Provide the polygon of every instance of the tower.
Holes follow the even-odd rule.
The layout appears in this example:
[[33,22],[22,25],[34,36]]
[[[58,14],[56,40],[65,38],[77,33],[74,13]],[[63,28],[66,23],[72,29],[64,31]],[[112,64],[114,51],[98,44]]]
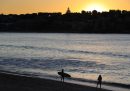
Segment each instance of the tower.
[[68,6],[66,13],[67,14],[71,13],[70,8]]

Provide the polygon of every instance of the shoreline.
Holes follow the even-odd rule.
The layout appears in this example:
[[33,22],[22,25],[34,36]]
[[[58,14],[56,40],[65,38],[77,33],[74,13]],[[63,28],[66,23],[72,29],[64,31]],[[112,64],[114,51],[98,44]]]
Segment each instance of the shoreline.
[[[53,81],[57,83],[57,81],[60,85],[61,84],[60,79],[60,77],[57,78],[56,76],[52,76],[48,75],[44,76],[44,75],[42,76],[35,74],[32,75],[24,73],[23,74],[21,73],[6,71],[0,70],[0,77],[3,75],[7,76],[7,78],[9,78],[11,76],[15,77],[19,77],[21,80],[21,78],[24,79],[22,78],[33,79],[38,79],[42,81],[43,79],[43,81],[46,80]],[[88,79],[76,78],[69,78],[65,79],[65,84],[68,83],[66,84],[80,85],[82,86],[95,88],[97,83],[97,81]],[[128,84],[117,83],[107,82],[103,81],[102,85],[102,89],[106,89],[108,91],[108,90],[111,91],[118,91],[116,90],[121,91],[129,91],[130,87],[130,85]],[[8,80],[10,79],[6,79]]]
[[15,75],[3,73],[0,73],[0,90],[3,91],[109,91],[111,90],[107,90],[93,87],[80,85],[72,83],[68,83],[66,82],[63,84],[59,81],[52,80],[39,78],[30,77],[22,76]]
[[[14,72],[2,70],[0,70],[0,73],[4,74],[13,75],[21,76],[35,78],[47,79],[52,80],[59,81],[60,80],[60,77],[57,75],[48,75],[50,74],[47,75],[43,74],[45,75],[36,74],[38,73],[33,74],[21,73]],[[72,77],[70,78],[65,79],[69,82],[74,81],[79,82],[81,82],[86,83],[84,82],[88,83],[92,84],[90,83],[95,84],[98,82],[95,80],[80,78],[76,78]],[[104,85],[113,86],[124,88],[130,88],[130,84],[122,83],[113,82],[103,81],[103,83]],[[59,80],[58,79],[59,77]]]

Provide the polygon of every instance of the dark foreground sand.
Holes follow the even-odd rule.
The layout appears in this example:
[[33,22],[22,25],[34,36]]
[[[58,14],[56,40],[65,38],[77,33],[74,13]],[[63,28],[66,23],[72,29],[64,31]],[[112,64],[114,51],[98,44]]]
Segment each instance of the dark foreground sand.
[[11,75],[3,73],[0,73],[0,91],[108,91],[108,90],[93,88],[95,87],[90,87],[78,85],[74,84],[66,83],[65,82],[62,86],[61,82],[57,81],[49,80],[44,79],[36,78],[21,76]]

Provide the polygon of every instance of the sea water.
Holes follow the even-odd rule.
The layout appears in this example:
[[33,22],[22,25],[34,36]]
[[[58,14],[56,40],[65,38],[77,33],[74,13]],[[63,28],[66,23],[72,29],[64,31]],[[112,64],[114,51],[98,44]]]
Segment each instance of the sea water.
[[72,78],[80,79],[85,80],[93,80],[93,81],[97,80],[98,75],[101,74],[103,78],[103,81],[107,82],[118,83],[126,84],[130,84],[130,35],[128,34],[71,34],[55,33],[57,34],[49,33],[0,33],[0,70],[15,73],[29,75],[33,76],[46,77],[48,76],[53,77],[53,76],[58,77],[58,76],[57,72],[62,70],[63,69],[72,76]]

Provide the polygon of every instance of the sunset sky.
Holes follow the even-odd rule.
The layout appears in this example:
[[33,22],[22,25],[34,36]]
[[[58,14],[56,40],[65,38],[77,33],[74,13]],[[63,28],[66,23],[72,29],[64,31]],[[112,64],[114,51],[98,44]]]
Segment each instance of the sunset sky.
[[71,11],[74,12],[81,12],[82,10],[91,11],[95,9],[99,11],[108,11],[110,9],[115,9],[126,10],[130,10],[130,0],[0,0],[0,13],[7,14],[16,14],[29,13],[46,12],[60,12],[65,13],[68,6],[69,8],[70,6]]

